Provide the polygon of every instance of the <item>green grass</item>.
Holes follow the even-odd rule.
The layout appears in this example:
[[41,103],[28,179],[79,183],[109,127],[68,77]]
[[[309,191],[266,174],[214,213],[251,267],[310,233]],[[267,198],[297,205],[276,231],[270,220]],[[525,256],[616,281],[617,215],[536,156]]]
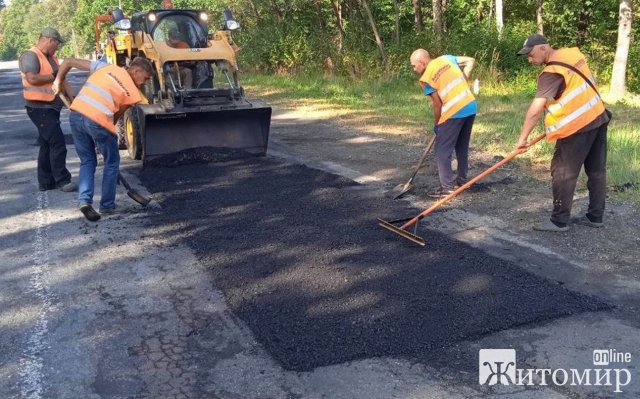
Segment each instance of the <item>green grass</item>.
[[[423,130],[431,130],[433,120],[430,102],[421,92],[414,76],[398,76],[386,81],[372,82],[355,82],[347,78],[311,76],[246,75],[243,83],[250,96],[255,96],[282,108],[308,107],[312,109],[322,108],[325,117],[348,119],[344,115],[358,115],[358,127],[364,123],[374,126],[379,134],[392,135],[402,141],[415,142]],[[484,151],[506,154],[512,150],[518,137],[523,118],[535,92],[535,81],[521,79],[508,84],[484,84],[478,97],[479,111],[474,127],[473,146]],[[609,127],[608,140],[608,183],[611,188],[625,187],[624,192],[616,194],[640,204],[640,111],[640,102],[630,97],[623,101],[607,106],[615,115]],[[553,153],[553,145],[545,141],[532,148],[522,156],[534,165],[547,165]],[[542,132],[538,127],[530,136],[538,136]]]

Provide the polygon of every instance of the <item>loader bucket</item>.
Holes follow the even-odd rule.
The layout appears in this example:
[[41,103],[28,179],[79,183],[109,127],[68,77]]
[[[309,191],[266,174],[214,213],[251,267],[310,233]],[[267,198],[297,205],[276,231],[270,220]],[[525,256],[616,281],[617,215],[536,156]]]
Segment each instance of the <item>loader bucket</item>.
[[260,100],[245,100],[241,103],[232,105],[203,106],[168,110],[159,105],[140,106],[142,125],[143,165],[173,166],[185,163],[220,161],[256,156],[265,156],[267,149],[272,109]]

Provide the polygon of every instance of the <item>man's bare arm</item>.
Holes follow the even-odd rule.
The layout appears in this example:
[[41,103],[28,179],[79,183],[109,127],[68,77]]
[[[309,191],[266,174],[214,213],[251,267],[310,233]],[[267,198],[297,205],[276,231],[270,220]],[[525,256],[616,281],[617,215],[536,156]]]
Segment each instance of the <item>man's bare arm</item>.
[[56,94],[60,92],[62,83],[65,79],[66,75],[72,67],[81,70],[89,71],[91,67],[91,62],[87,60],[72,58],[66,58],[61,64],[59,68],[58,74],[53,82],[53,89]]
[[535,127],[538,122],[539,118],[543,111],[547,100],[546,98],[535,98],[528,109],[526,114],[518,141],[516,146],[517,148],[528,147],[528,143],[527,141],[528,137],[531,132]]
[[442,102],[440,98],[437,93],[438,92],[434,92],[429,95],[432,102],[434,115],[434,125],[438,125],[441,115],[442,106]]
[[52,74],[41,74],[30,72],[25,72],[25,76],[27,81],[32,85],[36,85],[37,86],[51,83],[55,80],[55,76]]
[[475,60],[473,57],[461,56],[456,56],[456,60],[467,80],[471,79],[470,78],[471,73],[475,65]]

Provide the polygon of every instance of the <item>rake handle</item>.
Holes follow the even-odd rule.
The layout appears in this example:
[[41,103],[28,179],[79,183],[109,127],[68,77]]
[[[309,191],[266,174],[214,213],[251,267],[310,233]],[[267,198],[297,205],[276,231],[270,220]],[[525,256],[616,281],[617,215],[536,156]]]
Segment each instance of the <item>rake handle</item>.
[[405,230],[410,227],[423,218],[445,203],[449,201],[461,193],[465,191],[474,184],[493,172],[500,167],[505,164],[518,155],[525,152],[527,148],[541,141],[545,137],[544,133],[537,137],[526,147],[517,148],[510,153],[503,159],[470,180],[451,193],[437,201],[431,206],[401,226],[400,229]]

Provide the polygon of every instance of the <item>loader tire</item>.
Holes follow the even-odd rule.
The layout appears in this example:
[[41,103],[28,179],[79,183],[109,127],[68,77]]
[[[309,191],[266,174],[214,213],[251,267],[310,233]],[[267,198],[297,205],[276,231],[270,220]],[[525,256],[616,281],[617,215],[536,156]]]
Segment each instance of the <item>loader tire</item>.
[[118,144],[118,149],[121,150],[125,150],[127,149],[126,138],[125,139],[126,134],[125,130],[124,119],[122,116],[118,121],[116,126],[117,130]]
[[124,135],[129,156],[135,160],[140,160],[142,157],[142,141],[141,126],[139,120],[138,111],[135,106],[127,110],[124,115]]

